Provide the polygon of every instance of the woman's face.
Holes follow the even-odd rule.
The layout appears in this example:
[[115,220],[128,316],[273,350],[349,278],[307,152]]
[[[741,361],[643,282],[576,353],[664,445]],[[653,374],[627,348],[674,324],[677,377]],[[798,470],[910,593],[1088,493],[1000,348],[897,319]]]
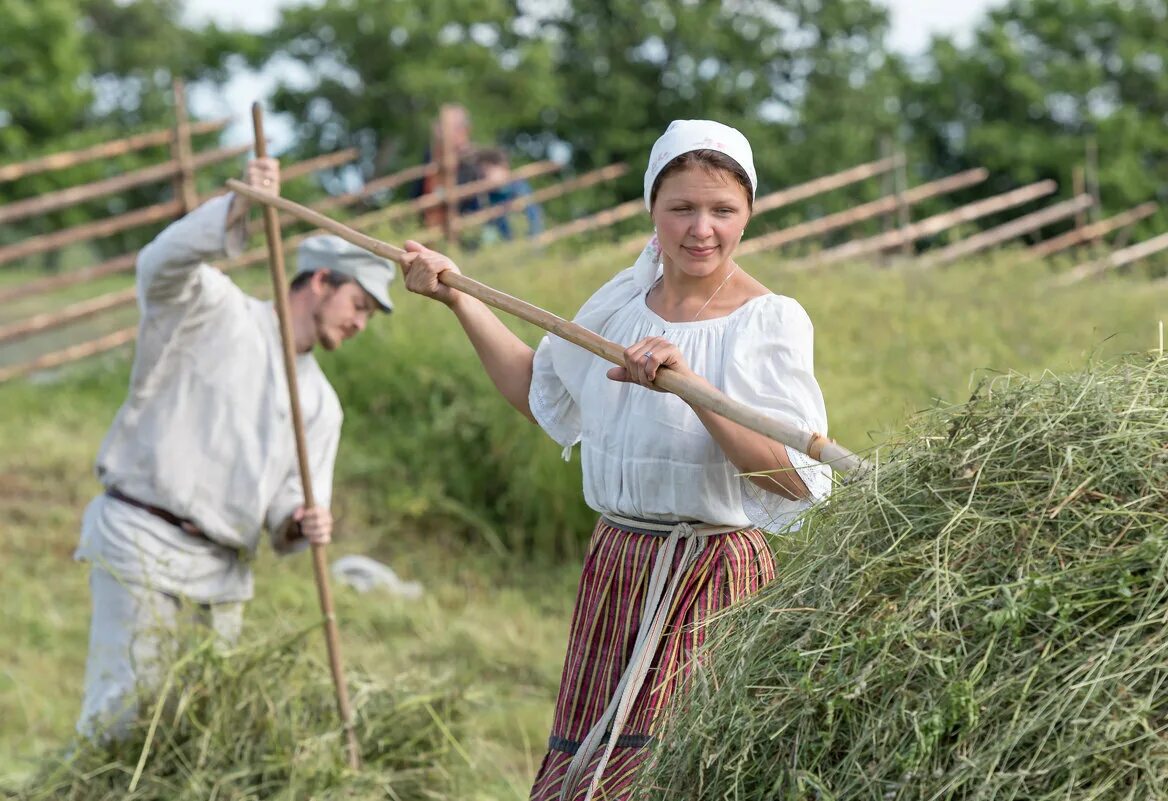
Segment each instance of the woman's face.
[[697,166],[691,166],[668,175],[661,183],[651,212],[666,269],[679,270],[690,277],[699,278],[721,273],[739,242],[750,215],[749,199],[744,188],[732,174],[721,170],[710,170]]

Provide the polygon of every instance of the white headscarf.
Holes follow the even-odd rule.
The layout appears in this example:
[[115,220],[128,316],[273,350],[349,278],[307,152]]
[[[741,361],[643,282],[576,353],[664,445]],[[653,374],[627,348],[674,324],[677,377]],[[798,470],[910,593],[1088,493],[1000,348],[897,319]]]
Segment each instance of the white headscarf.
[[[685,153],[697,150],[715,150],[728,156],[742,167],[750,180],[752,202],[757,188],[757,180],[750,144],[742,133],[736,129],[715,121],[705,120],[675,120],[653,146],[644,179],[644,197],[646,208],[651,211],[651,192],[658,175],[673,159]],[[635,281],[640,290],[647,290],[656,279],[661,263],[661,250],[658,238],[654,234],[633,266]]]

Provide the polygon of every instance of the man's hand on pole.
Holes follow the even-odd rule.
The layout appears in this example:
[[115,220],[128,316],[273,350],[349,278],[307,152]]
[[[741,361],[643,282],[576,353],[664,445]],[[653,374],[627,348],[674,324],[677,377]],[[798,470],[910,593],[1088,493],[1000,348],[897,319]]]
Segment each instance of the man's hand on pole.
[[[278,159],[267,157],[250,159],[244,172],[244,182],[258,191],[277,196],[280,190],[280,167]],[[236,194],[232,201],[231,208],[228,214],[228,228],[234,226],[237,222],[246,217],[251,205],[249,199],[240,195]]]
[[293,514],[292,519],[294,523],[299,525],[299,533],[313,545],[330,545],[333,523],[329,508],[317,506],[309,508],[301,506]]

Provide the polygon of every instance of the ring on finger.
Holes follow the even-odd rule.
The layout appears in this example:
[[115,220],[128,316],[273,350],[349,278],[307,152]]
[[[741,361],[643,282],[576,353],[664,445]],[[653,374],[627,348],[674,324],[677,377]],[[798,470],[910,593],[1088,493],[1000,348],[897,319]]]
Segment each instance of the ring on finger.
[[648,360],[652,359],[652,351],[650,350],[651,351],[647,351],[643,354],[642,359]]

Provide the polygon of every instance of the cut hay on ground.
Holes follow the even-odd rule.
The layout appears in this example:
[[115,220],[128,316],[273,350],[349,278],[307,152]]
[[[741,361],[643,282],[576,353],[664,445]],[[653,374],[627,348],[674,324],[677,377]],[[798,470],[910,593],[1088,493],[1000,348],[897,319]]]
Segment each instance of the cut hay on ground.
[[208,641],[172,669],[165,703],[145,706],[127,740],[106,746],[82,745],[72,758],[45,770],[19,798],[23,801],[123,801],[242,801],[246,799],[390,799],[397,801],[443,798],[448,783],[440,764],[454,743],[449,726],[461,703],[454,693],[429,681],[403,679],[400,686],[386,687],[361,672],[349,672],[349,689],[365,766],[358,774],[347,769],[333,686],[326,666],[305,655],[316,650],[317,627],[303,635],[222,652]]
[[838,492],[797,535],[778,542],[779,578],[760,595],[722,621],[708,670],[656,746],[656,767],[644,777],[652,799],[897,801],[911,799],[1063,801],[1168,799],[1168,362],[1162,355],[1065,377],[1001,378],[983,384],[968,404],[924,415],[872,473]]

